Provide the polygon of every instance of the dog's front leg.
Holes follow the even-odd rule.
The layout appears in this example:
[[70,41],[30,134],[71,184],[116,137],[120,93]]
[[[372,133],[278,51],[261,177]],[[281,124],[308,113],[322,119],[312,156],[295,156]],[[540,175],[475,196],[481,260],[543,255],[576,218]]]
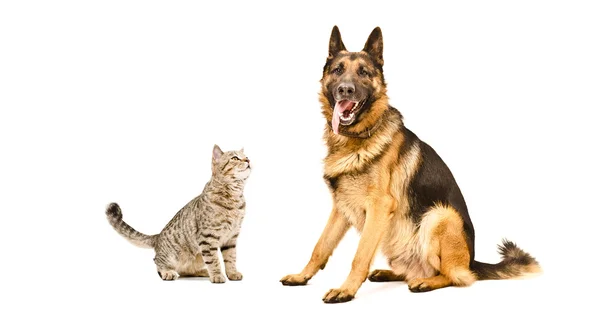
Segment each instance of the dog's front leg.
[[390,221],[392,212],[395,204],[393,198],[386,196],[368,199],[366,207],[366,218],[356,254],[353,261],[351,272],[342,286],[338,289],[332,289],[324,296],[323,301],[326,303],[337,303],[351,301],[360,287],[367,277],[372,262],[383,234]]
[[328,222],[317,243],[314,249],[310,260],[300,274],[292,274],[284,277],[279,281],[284,285],[293,286],[300,285],[304,285],[317,273],[319,269],[324,269],[328,259],[332,254],[334,249],[336,248],[340,241],[351,226],[347,219],[338,212],[335,207],[334,207],[330,215]]

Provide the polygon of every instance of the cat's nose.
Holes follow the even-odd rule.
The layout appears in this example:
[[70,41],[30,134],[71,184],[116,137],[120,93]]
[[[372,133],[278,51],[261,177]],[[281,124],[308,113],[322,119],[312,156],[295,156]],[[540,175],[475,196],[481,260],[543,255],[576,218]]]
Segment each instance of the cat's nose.
[[244,161],[246,161],[249,165],[250,163],[250,159],[249,158],[245,158]]

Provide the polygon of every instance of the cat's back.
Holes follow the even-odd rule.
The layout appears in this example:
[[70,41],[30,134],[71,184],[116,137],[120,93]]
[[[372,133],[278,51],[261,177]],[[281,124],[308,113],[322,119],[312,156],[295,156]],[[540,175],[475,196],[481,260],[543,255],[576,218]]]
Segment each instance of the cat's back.
[[203,192],[191,200],[182,207],[173,217],[167,224],[163,229],[161,233],[167,231],[175,229],[180,229],[184,225],[189,225],[193,224],[198,213],[204,203],[203,200],[206,194]]

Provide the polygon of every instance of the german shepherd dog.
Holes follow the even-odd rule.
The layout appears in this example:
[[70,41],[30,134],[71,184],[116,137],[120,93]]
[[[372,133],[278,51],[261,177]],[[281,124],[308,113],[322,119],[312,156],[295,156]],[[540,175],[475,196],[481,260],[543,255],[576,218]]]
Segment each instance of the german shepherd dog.
[[[366,278],[373,282],[406,281],[410,292],[425,292],[449,286],[468,286],[477,280],[510,278],[542,271],[537,261],[510,241],[504,240],[498,248],[503,260],[495,265],[474,261],[474,228],[461,192],[450,170],[434,150],[404,126],[401,113],[389,105],[383,73],[383,42],[380,27],[373,29],[361,52],[350,52],[345,49],[338,27],[334,25],[329,42],[329,53],[323,70],[320,100],[327,125],[324,135],[328,150],[324,163],[324,178],[332,194],[333,206],[329,219],[308,263],[300,273],[286,276],[281,279],[283,285],[305,285],[320,269],[324,269],[329,257],[350,227],[355,227],[361,235],[349,275],[341,287],[327,292],[322,300],[327,304],[351,301]],[[374,270],[369,274],[370,267],[378,248],[386,258],[391,270]]]

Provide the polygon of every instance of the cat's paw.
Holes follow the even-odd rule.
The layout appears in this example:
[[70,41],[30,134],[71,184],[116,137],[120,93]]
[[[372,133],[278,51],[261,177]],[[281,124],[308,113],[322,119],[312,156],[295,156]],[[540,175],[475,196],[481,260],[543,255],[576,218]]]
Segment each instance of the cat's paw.
[[219,284],[221,283],[225,283],[225,277],[223,275],[219,273],[212,276],[210,278],[211,283],[215,283]]
[[227,278],[232,281],[238,281],[242,280],[243,276],[241,273],[236,271],[237,272],[229,273],[228,271],[227,276]]
[[176,280],[179,276],[179,275],[176,271],[172,270],[164,270],[163,272],[159,271],[158,274],[161,278],[162,280],[169,281]]
[[280,280],[281,283],[286,286],[293,286],[306,285],[309,279],[306,276],[298,274],[292,274],[284,277]]

